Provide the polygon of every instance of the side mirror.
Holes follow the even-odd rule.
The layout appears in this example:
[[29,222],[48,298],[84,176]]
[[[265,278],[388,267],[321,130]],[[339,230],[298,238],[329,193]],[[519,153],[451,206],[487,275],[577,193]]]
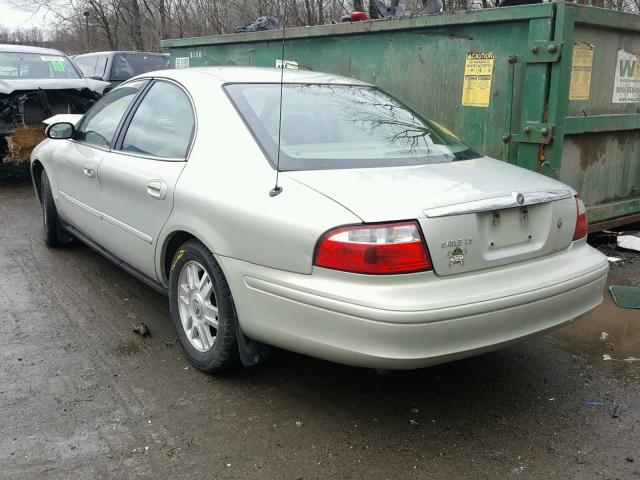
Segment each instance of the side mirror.
[[66,122],[60,122],[49,125],[46,129],[45,133],[48,138],[55,139],[68,139],[72,137],[74,133],[75,129],[74,125],[70,123]]
[[100,76],[92,75],[94,76],[90,76],[87,78],[95,80],[103,81],[103,78]]

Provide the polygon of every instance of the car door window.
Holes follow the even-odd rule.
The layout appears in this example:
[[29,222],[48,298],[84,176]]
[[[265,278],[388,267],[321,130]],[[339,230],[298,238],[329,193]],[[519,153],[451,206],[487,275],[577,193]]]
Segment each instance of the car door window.
[[122,151],[148,156],[168,158],[185,158],[192,138],[195,120],[190,100],[182,89],[175,85],[167,82],[158,81],[148,91],[138,107],[129,125],[121,147]]
[[108,93],[89,110],[83,119],[76,132],[75,140],[92,145],[107,148],[111,147],[117,127],[126,111],[140,89],[145,84],[144,80],[127,84]]
[[89,57],[85,57],[79,58],[74,59],[74,61],[81,71],[84,77],[89,77],[94,75],[95,68],[97,59],[94,55]]

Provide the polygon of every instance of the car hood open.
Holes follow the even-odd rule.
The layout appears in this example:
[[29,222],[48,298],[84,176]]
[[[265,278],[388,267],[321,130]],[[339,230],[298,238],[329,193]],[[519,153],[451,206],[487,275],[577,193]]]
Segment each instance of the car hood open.
[[92,79],[80,78],[78,79],[24,79],[8,80],[6,79],[0,80],[0,94],[9,94],[17,91],[40,90],[87,89],[99,93],[101,93],[110,83]]

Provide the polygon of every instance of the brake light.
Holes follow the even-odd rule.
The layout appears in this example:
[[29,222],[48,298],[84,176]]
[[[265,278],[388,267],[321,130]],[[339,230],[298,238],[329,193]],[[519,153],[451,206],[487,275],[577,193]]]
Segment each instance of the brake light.
[[587,214],[585,206],[583,202],[582,202],[577,195],[575,198],[576,201],[577,215],[576,223],[574,231],[573,240],[577,240],[587,235],[588,231],[588,227]]
[[355,273],[376,274],[391,274],[415,272],[431,269],[432,264],[417,221],[395,223],[344,227],[330,231],[321,238],[316,249],[314,262],[316,266]]

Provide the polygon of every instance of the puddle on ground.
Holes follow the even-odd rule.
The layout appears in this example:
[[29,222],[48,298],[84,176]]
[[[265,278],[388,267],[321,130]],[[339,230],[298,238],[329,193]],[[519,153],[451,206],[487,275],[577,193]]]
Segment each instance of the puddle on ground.
[[631,372],[640,373],[640,310],[619,308],[614,302],[607,287],[604,293],[604,302],[595,311],[571,324],[552,333],[552,335],[563,339],[566,343],[567,350],[585,359],[591,364],[598,368],[602,368],[615,375],[627,376]]

